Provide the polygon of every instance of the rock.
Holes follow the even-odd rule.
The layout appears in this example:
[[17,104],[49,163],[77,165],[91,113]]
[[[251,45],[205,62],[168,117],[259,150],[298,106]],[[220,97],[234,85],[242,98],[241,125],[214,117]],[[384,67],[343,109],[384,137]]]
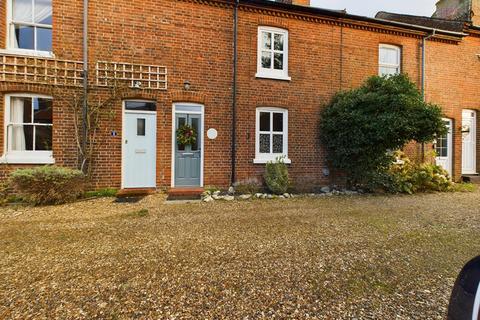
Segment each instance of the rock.
[[323,187],[319,190],[323,193],[329,193],[331,190],[329,186],[325,186]]
[[249,194],[242,194],[244,195],[240,195],[239,198],[239,199],[244,200],[248,200],[253,196]]
[[269,194],[265,197],[268,199],[272,199],[275,197],[271,194]]
[[343,192],[345,193],[343,194],[348,195],[356,195],[359,193],[356,191],[347,190]]
[[234,194],[235,191],[233,186],[230,186],[228,190],[229,195],[230,194]]
[[220,195],[221,191],[219,190],[217,190],[213,192],[213,195],[217,195],[216,196]]
[[255,196],[257,198],[261,198],[263,194],[261,193],[256,193]]
[[279,195],[278,198],[281,199],[285,199],[285,196],[281,195]]
[[215,200],[219,200],[224,199],[222,198],[224,197],[219,194],[215,194],[211,197]]
[[229,195],[226,196],[225,197],[224,195],[223,200],[228,201],[233,201],[235,198],[233,196]]
[[208,196],[204,198],[203,201],[206,202],[211,202],[215,200],[210,196]]
[[285,198],[290,198],[291,197],[290,194],[286,193],[284,193],[283,196]]
[[265,194],[262,194],[261,198],[264,199],[266,199],[268,195],[264,193]]

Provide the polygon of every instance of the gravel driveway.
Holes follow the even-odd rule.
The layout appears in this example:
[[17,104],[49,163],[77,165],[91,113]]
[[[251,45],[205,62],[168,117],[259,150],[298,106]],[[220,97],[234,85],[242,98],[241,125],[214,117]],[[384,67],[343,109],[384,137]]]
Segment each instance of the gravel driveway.
[[109,198],[87,201],[62,206],[31,208],[0,208],[0,319],[93,319],[273,319],[441,319],[445,317],[450,291],[457,274],[464,263],[480,253],[480,192],[410,196],[376,196],[305,198],[285,200],[262,200],[221,203],[165,204],[162,196],[154,195],[132,204],[113,203]]

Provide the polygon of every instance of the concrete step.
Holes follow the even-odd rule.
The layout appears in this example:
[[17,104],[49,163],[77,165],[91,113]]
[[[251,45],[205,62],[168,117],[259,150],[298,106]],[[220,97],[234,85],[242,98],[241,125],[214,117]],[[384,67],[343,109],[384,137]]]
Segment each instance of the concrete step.
[[196,200],[201,199],[201,196],[204,191],[204,189],[199,187],[189,187],[187,188],[170,188],[168,191],[168,195],[167,200]]
[[478,175],[463,175],[462,177],[462,181],[480,185],[480,175],[476,174]]

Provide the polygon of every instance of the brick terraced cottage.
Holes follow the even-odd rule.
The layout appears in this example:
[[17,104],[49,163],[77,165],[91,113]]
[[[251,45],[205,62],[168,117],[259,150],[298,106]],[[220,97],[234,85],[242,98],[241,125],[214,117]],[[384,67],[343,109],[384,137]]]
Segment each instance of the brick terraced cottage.
[[[306,190],[330,183],[335,177],[329,170],[319,137],[320,112],[336,92],[358,86],[370,75],[406,72],[425,93],[426,99],[442,106],[451,132],[437,143],[438,162],[451,172],[455,180],[478,173],[479,160],[477,112],[480,107],[480,37],[478,1],[439,1],[434,18],[400,15],[381,12],[374,18],[356,16],[343,12],[310,7],[308,0],[278,1],[248,0],[109,0],[5,0],[0,6],[0,89],[0,144],[3,149],[0,168],[2,178],[15,168],[48,164],[77,167],[79,158],[77,143],[78,115],[66,98],[81,103],[83,90],[87,88],[89,101],[105,101],[111,98],[110,112],[102,114],[92,153],[93,188],[189,188],[210,185],[225,187],[233,183],[262,177],[266,162],[285,155],[296,189]],[[177,143],[176,130],[186,124],[198,130],[197,142],[184,146]],[[414,153],[420,147],[410,146]]]

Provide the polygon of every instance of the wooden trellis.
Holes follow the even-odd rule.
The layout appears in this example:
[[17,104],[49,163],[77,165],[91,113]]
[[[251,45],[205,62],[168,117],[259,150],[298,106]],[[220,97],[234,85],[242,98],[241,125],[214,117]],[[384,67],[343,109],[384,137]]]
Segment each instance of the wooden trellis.
[[50,58],[40,57],[22,56],[7,54],[0,54],[0,81],[58,85],[69,86],[82,86],[83,76],[82,77],[83,67],[82,61],[60,60]]
[[112,86],[114,81],[120,81],[127,82],[130,87],[142,89],[165,90],[167,89],[167,68],[163,66],[138,64],[137,64],[100,61],[96,63],[96,82],[97,86]]

